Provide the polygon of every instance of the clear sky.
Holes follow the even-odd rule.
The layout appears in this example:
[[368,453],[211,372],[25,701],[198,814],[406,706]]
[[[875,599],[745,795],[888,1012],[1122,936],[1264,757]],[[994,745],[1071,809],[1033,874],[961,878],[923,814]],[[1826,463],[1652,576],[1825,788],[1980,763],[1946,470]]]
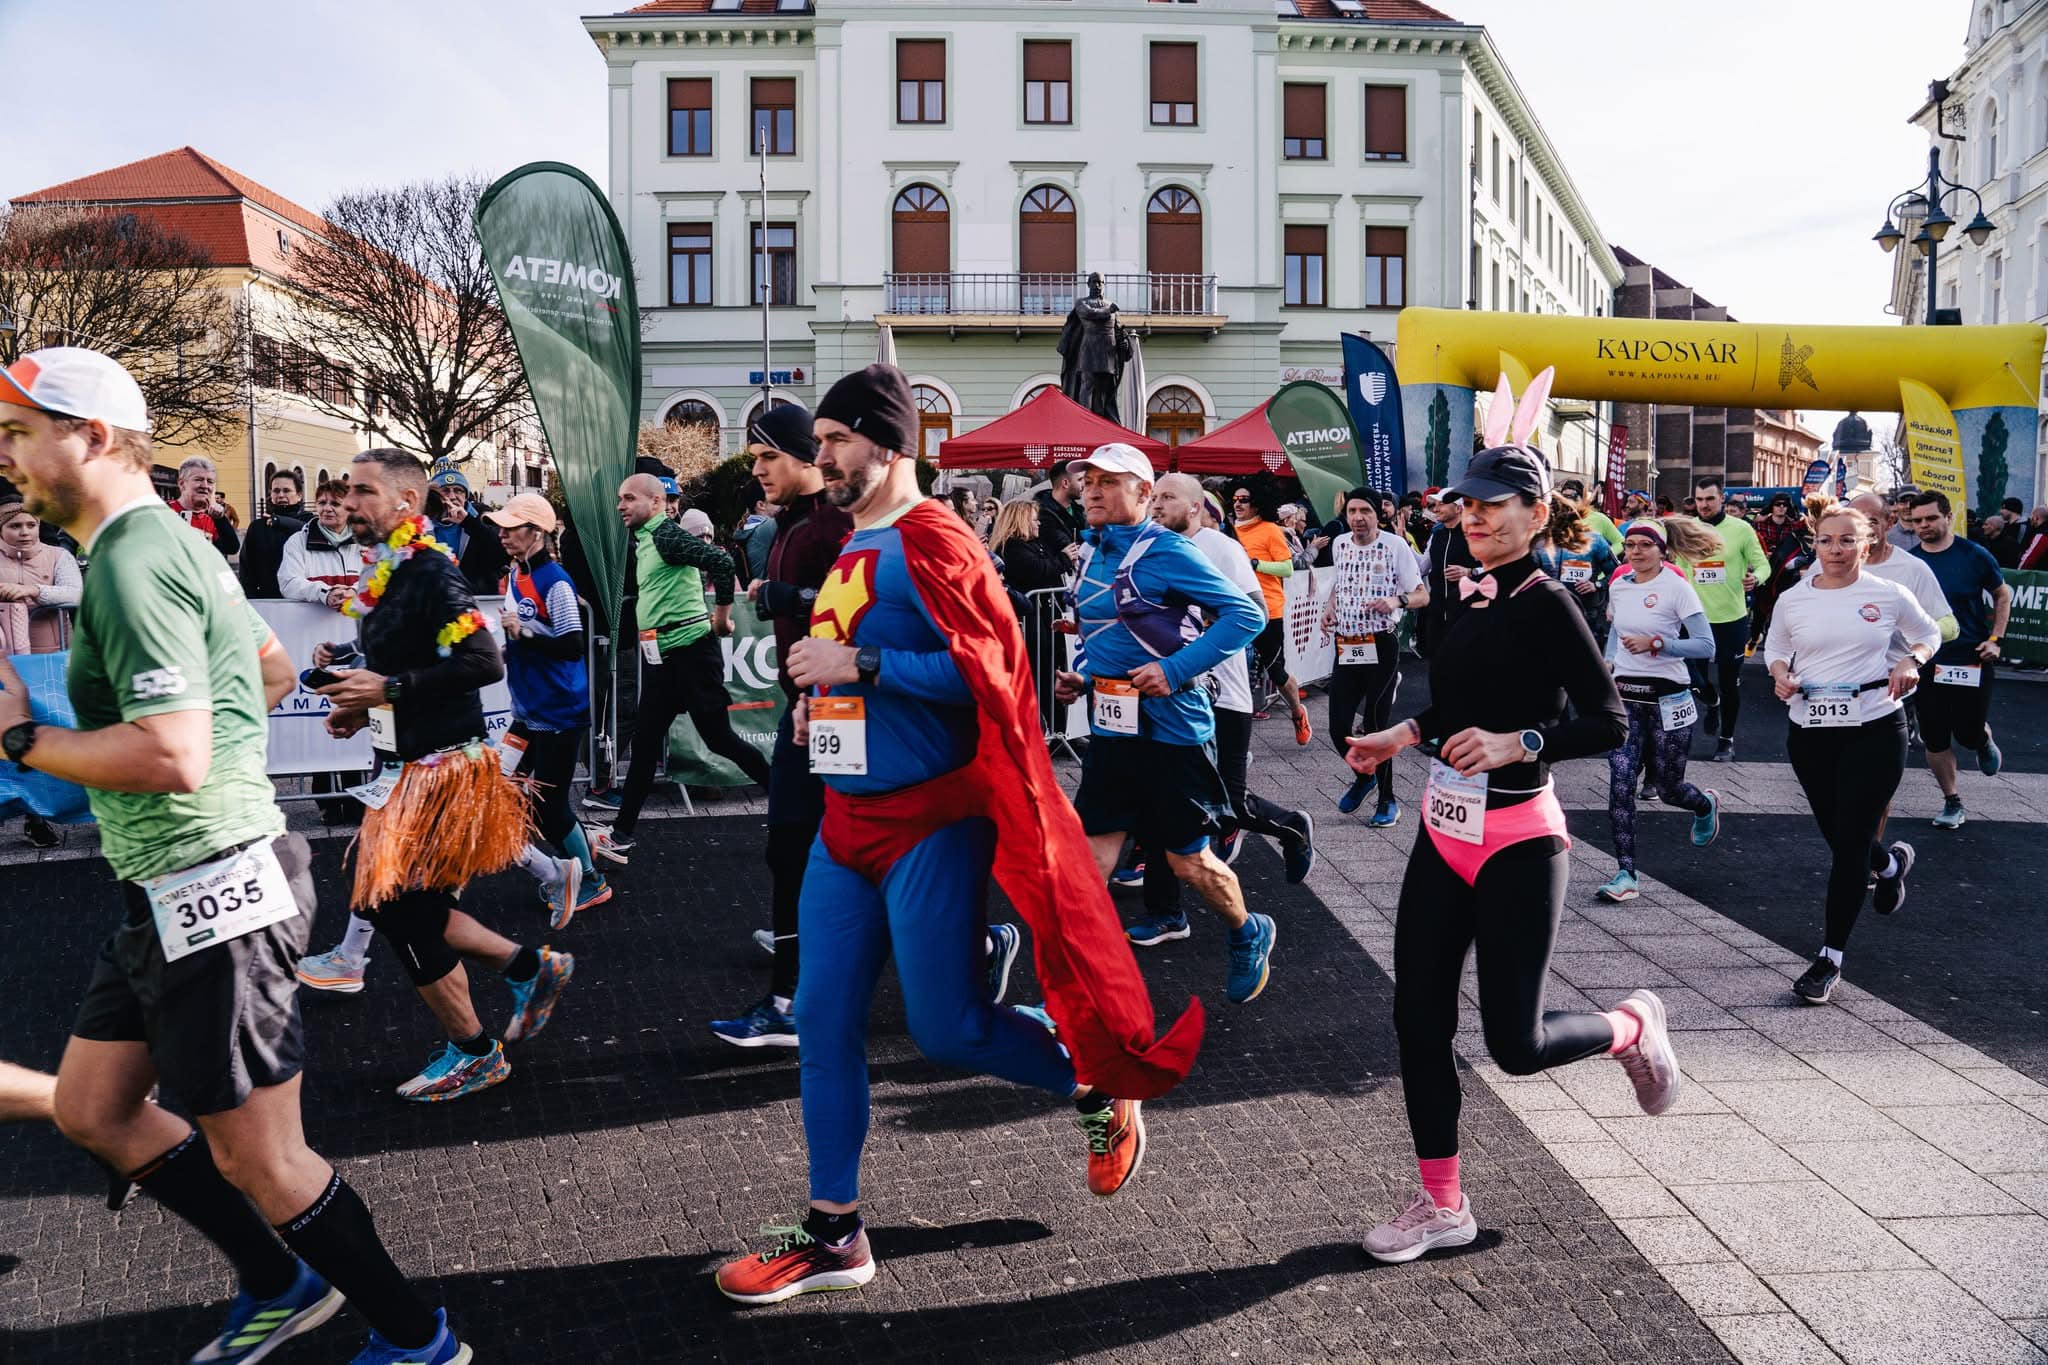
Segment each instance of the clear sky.
[[[1607,236],[1747,320],[1887,324],[1888,262],[1869,241],[1890,198],[1923,172],[1926,139],[1906,122],[1932,80],[1960,62],[1968,6],[1939,0],[1724,0],[1705,6],[1665,0],[1437,0],[1460,21],[1486,24]],[[315,211],[339,190],[463,170],[497,173],[529,159],[565,159],[605,182],[604,63],[577,23],[578,14],[627,8],[576,0],[109,0],[0,0],[0,42],[17,117],[35,136],[10,140],[0,158],[0,194],[13,195],[189,143]],[[1826,434],[1833,415],[1808,418]]]

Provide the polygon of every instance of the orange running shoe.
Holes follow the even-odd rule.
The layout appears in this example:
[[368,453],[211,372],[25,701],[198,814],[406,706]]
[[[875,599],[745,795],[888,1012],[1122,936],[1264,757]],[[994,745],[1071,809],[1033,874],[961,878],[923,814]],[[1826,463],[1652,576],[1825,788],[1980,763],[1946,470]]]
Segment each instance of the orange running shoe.
[[804,1293],[861,1287],[873,1279],[876,1267],[863,1226],[844,1246],[834,1247],[817,1242],[799,1224],[763,1226],[762,1232],[777,1239],[772,1250],[731,1261],[715,1273],[716,1288],[730,1300],[749,1305],[774,1304]]
[[1115,1195],[1139,1168],[1145,1152],[1146,1134],[1139,1101],[1116,1099],[1104,1110],[1080,1113],[1076,1121],[1086,1137],[1089,1149],[1087,1184],[1095,1196],[1106,1198]]
[[1297,744],[1304,747],[1311,743],[1312,731],[1306,706],[1298,706],[1294,709],[1293,716]]

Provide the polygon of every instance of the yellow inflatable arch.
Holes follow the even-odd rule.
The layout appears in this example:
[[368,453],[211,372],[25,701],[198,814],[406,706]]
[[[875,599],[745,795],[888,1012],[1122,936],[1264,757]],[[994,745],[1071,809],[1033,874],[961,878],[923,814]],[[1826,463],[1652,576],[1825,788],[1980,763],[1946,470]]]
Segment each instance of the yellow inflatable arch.
[[1906,418],[1911,477],[1919,487],[1943,489],[1959,505],[1993,511],[2008,496],[2031,508],[2040,499],[2035,478],[2039,380],[2046,332],[2037,324],[1967,327],[1868,327],[1600,318],[1409,308],[1399,315],[1396,368],[1402,391],[1410,487],[1447,483],[1461,472],[1471,453],[1474,391],[1492,389],[1504,373],[1518,393],[1542,367],[1554,367],[1553,397],[1706,406],[1900,411]]

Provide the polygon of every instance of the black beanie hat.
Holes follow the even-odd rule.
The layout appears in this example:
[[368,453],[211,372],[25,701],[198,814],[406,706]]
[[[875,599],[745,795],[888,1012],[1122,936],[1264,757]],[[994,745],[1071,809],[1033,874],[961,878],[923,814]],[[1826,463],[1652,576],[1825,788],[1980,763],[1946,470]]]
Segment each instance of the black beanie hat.
[[817,418],[836,420],[885,449],[901,453],[916,453],[918,422],[909,384],[901,370],[891,365],[874,364],[844,376],[833,385],[817,409]]
[[756,414],[750,422],[746,434],[748,444],[761,444],[807,463],[816,461],[818,445],[813,428],[814,420],[810,411],[799,404],[785,403]]

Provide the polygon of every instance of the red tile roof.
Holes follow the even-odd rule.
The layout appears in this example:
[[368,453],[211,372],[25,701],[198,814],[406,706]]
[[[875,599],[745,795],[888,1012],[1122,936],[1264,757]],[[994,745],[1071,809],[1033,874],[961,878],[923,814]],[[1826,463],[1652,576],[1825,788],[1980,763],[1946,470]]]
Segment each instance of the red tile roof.
[[202,246],[215,264],[252,266],[277,275],[288,273],[288,262],[278,243],[279,219],[307,234],[324,235],[332,230],[322,218],[189,146],[15,197],[15,204],[78,204],[121,208],[147,217]]
[[1459,22],[1447,14],[1417,0],[1363,0],[1363,15],[1348,15],[1341,11],[1329,0],[1295,0],[1302,16],[1307,19],[1381,23],[1392,22],[1454,23]]

